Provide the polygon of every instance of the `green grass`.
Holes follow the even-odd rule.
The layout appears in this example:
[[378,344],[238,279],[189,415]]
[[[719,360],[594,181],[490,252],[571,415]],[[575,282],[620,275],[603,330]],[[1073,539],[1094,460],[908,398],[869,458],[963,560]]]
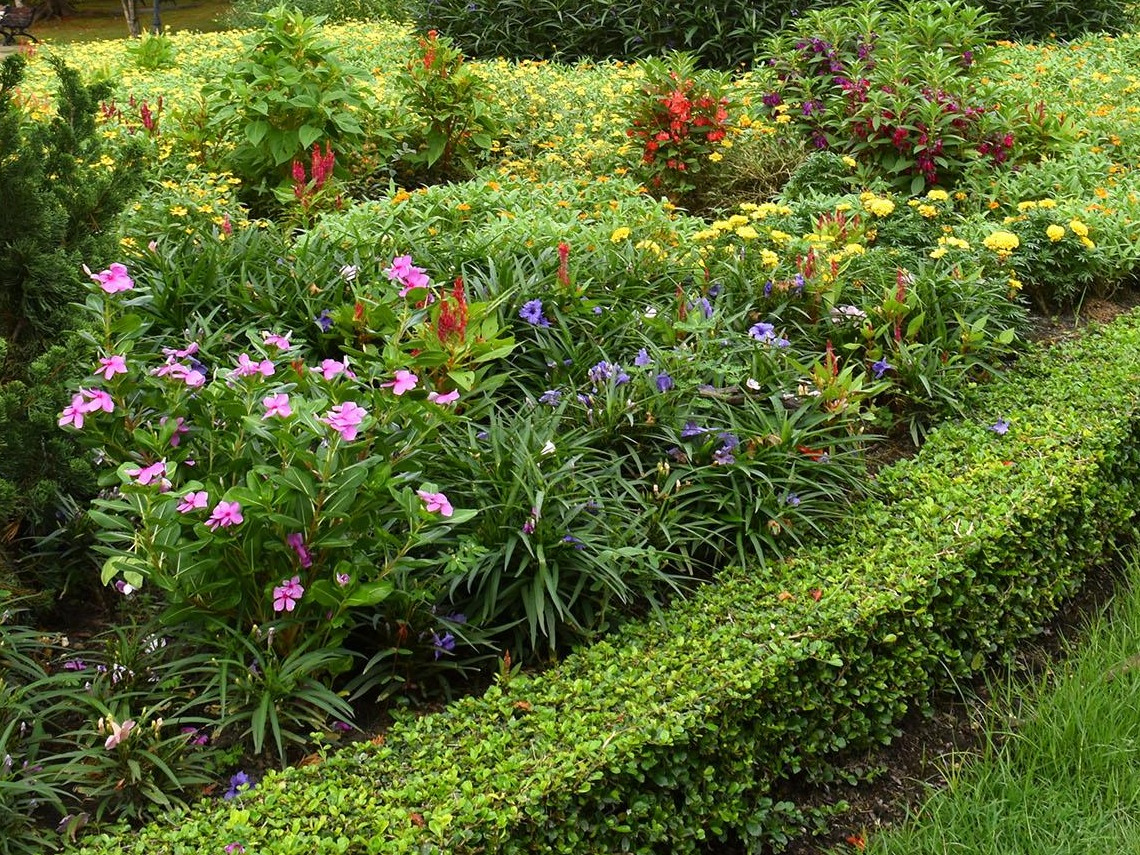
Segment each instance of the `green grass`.
[[[82,0],[76,14],[60,19],[40,20],[29,29],[41,41],[58,44],[128,38],[128,31],[120,3],[115,0]],[[225,18],[231,8],[230,0],[177,0],[173,3],[165,1],[159,8],[165,32],[212,32],[227,29]],[[152,19],[151,7],[148,5],[139,9],[140,23],[144,30],[148,30]]]
[[1120,595],[1112,608],[1100,617],[1061,669],[1054,686],[1002,686],[985,758],[951,773],[949,788],[937,794],[904,826],[870,839],[865,852],[875,855],[1064,855],[1140,852],[1140,660],[1140,557],[1134,555],[1128,564],[1131,590]]

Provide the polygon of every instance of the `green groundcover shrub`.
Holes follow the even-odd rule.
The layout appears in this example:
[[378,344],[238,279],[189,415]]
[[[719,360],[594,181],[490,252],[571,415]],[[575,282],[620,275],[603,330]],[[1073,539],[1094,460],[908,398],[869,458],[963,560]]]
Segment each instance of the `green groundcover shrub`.
[[352,746],[306,767],[268,776],[224,805],[206,805],[135,832],[91,838],[84,852],[460,853],[703,851],[710,841],[746,840],[751,849],[782,842],[810,817],[780,794],[789,779],[827,780],[847,751],[890,740],[901,716],[947,678],[964,676],[1041,626],[1079,585],[1085,567],[1109,553],[1118,538],[1133,534],[1135,486],[1140,475],[1140,396],[1136,394],[1140,317],[1135,313],[1084,339],[1029,358],[1015,378],[980,393],[976,411],[986,418],[937,429],[917,458],[896,465],[881,475],[882,498],[860,506],[827,544],[790,557],[762,574],[750,567],[733,571],[655,620],[631,625],[537,677],[506,674],[482,697],[464,699],[438,714],[400,721],[380,741]]
[[[723,0],[691,4],[660,3],[649,0],[416,0],[409,0],[412,17],[423,31],[434,29],[454,39],[461,48],[482,58],[496,57],[573,60],[588,58],[657,56],[672,50],[690,51],[706,65],[725,69],[752,63],[768,38],[809,10],[848,5],[834,0],[776,0],[740,3]],[[1132,3],[1121,0],[1019,0],[972,0],[997,15],[995,36],[1073,38],[1088,32],[1125,30],[1133,23]],[[330,0],[335,5],[347,0]]]

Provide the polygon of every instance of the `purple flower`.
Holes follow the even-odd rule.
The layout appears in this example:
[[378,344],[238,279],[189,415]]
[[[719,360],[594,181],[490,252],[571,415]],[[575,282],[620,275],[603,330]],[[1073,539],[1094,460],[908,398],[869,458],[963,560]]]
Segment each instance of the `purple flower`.
[[189,745],[198,747],[206,745],[209,741],[209,737],[206,733],[202,732],[197,728],[190,726],[185,726],[180,729],[181,733],[187,736],[188,743]]
[[519,311],[519,317],[531,325],[542,327],[549,327],[550,323],[545,317],[543,313],[543,307],[541,299],[536,298],[525,303]]
[[723,443],[725,449],[730,451],[735,449],[739,446],[740,442],[739,438],[735,434],[728,432],[723,432],[718,435],[718,439]]
[[688,309],[691,310],[699,309],[705,319],[709,319],[712,317],[714,310],[709,300],[705,297],[702,297],[695,301],[688,304]]
[[304,543],[303,533],[291,533],[286,536],[286,543],[298,554],[299,563],[302,568],[309,568],[312,564],[312,560],[311,553]]
[[548,390],[539,397],[539,403],[553,407],[558,405],[562,393],[558,390]]
[[333,325],[333,320],[330,311],[324,308],[314,320],[323,332],[328,332]]
[[529,535],[534,533],[536,527],[534,519],[530,518],[524,524],[521,529],[522,533]]
[[765,284],[763,290],[763,297],[770,297],[772,293],[774,285],[772,280],[768,280]]
[[638,353],[633,362],[634,365],[638,367],[644,367],[650,365],[652,361],[645,348],[641,348]]
[[657,375],[655,379],[656,385],[659,392],[662,393],[666,392],[674,388],[674,383],[673,379],[668,373],[662,372]]
[[566,534],[562,539],[563,542],[572,545],[573,548],[577,550],[585,550],[585,545],[582,540],[570,534]]
[[455,650],[456,642],[454,637],[450,632],[446,632],[441,636],[436,632],[432,632],[432,646],[434,650],[434,657],[437,661],[444,653],[450,653]]
[[890,365],[884,357],[872,364],[872,368],[875,373],[875,379],[881,379],[888,370],[893,370],[894,366]]
[[336,721],[331,724],[332,729],[342,733],[350,732],[353,729],[351,724],[343,721]]
[[797,494],[793,493],[789,493],[784,500],[787,505],[794,507],[800,506],[801,500]]
[[86,663],[81,659],[76,659],[65,662],[63,666],[64,670],[77,671],[86,670]]
[[724,446],[713,451],[713,465],[730,465],[735,463],[735,459],[730,448]]
[[231,776],[229,789],[224,793],[223,798],[226,800],[231,800],[250,789],[254,786],[254,783],[248,774],[243,771],[239,771],[235,775]]
[[992,425],[988,429],[1000,435],[1005,435],[1008,431],[1010,427],[1010,422],[1003,417],[1001,417]]
[[706,432],[706,429],[699,426],[693,421],[687,422],[682,430],[680,435],[682,439],[686,439],[699,436]]

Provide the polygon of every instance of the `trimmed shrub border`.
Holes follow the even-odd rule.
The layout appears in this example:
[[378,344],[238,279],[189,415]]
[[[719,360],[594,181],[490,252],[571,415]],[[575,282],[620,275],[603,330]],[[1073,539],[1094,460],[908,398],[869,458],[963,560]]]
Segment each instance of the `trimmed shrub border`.
[[1140,479],[1140,313],[1132,313],[1079,339],[1025,359],[1010,378],[978,392],[976,412],[989,414],[983,422],[947,424],[934,432],[916,459],[898,463],[880,475],[882,498],[859,504],[829,541],[764,568],[734,568],[655,620],[633,624],[536,677],[518,676],[433,715],[399,722],[379,744],[351,746],[316,764],[271,775],[232,802],[203,805],[136,832],[91,837],[83,852],[219,853],[232,843],[251,853],[523,853],[698,852],[707,841],[744,838],[752,849],[787,838],[806,818],[778,794],[791,778],[827,779],[847,750],[890,740],[902,715],[950,676],[963,676],[1039,628],[1081,583],[1084,571],[1134,531],[1135,488]]

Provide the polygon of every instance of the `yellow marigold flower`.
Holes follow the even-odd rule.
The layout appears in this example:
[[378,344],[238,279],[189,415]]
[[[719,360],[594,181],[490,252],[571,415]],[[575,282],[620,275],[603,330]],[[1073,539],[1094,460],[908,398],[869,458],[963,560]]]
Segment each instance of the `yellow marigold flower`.
[[716,239],[718,235],[718,231],[711,229],[707,229],[699,231],[693,235],[693,240],[698,243],[703,243]]
[[188,212],[186,208],[180,205],[178,206],[174,206],[170,208],[170,214],[177,217],[181,217],[186,216]]
[[1069,222],[1069,227],[1078,237],[1087,238],[1089,234],[1089,228],[1080,220],[1075,218]]
[[938,216],[938,210],[933,206],[924,204],[920,204],[917,209],[921,216],[925,218],[933,218]]
[[781,231],[773,229],[769,233],[770,238],[776,245],[781,245],[792,239],[791,235]]
[[777,267],[780,260],[778,255],[774,252],[765,248],[760,252],[762,265],[770,269]]
[[1004,230],[1000,230],[992,233],[983,240],[983,244],[989,249],[1002,255],[1010,253],[1020,245],[1020,241],[1016,234]]
[[750,225],[745,225],[737,228],[736,227],[735,234],[739,237],[745,240],[752,240],[758,238],[759,236],[758,232]]
[[729,217],[727,221],[729,227],[734,228],[748,224],[748,218],[740,214],[736,214]]
[[739,123],[741,128],[748,128],[752,125],[752,121],[750,117],[746,114],[741,116]]
[[775,121],[776,123],[781,124],[790,123],[792,120],[790,116],[783,113],[776,116]]
[[1065,235],[1066,231],[1063,226],[1052,224],[1046,230],[1046,234],[1050,241],[1055,242],[1062,240]]
[[845,246],[843,251],[845,255],[860,255],[865,253],[865,248],[863,245],[856,243],[847,243]]
[[613,231],[610,238],[611,242],[618,243],[627,239],[631,235],[631,230],[627,227],[619,227]]
[[719,152],[714,152],[709,155],[709,161],[714,162],[719,162],[723,159],[723,155]]
[[927,194],[927,198],[933,201],[946,201],[950,198],[948,192],[942,189],[936,189],[938,188],[930,190]]
[[1015,294],[1022,289],[1023,283],[1015,277],[1010,277],[1008,283],[1011,295]]
[[1049,209],[1055,208],[1057,204],[1055,200],[1051,199],[1043,199],[1038,201],[1038,208]]
[[939,259],[946,255],[948,251],[945,246],[939,246],[930,253],[930,258],[935,259]]
[[885,217],[891,214],[895,210],[895,206],[894,202],[888,199],[875,196],[873,193],[865,193],[860,196],[864,210],[872,214],[877,217]]
[[857,168],[857,161],[851,156],[847,155],[842,157],[842,161],[847,167],[852,168]]
[[1088,249],[1093,249],[1096,245],[1091,239],[1086,236],[1080,236],[1080,240],[1083,245]]
[[714,232],[726,231],[731,230],[732,226],[729,222],[723,220],[713,221],[710,227]]
[[1019,212],[1024,212],[1038,207],[1038,201],[1026,200],[1028,201],[1022,201],[1018,203],[1017,208]]

